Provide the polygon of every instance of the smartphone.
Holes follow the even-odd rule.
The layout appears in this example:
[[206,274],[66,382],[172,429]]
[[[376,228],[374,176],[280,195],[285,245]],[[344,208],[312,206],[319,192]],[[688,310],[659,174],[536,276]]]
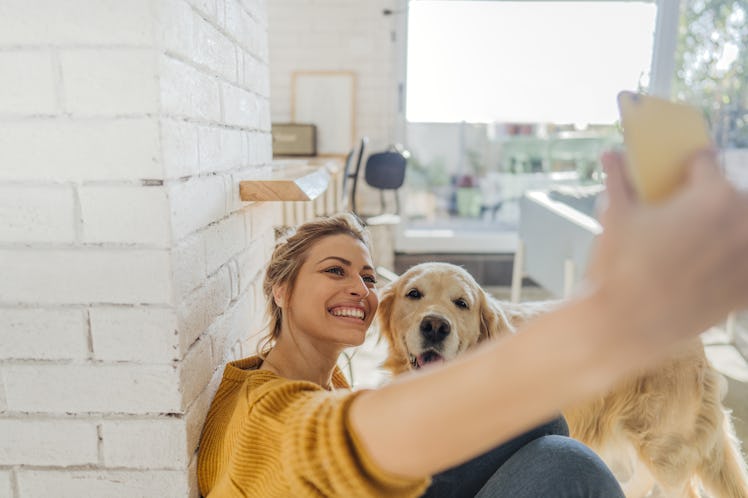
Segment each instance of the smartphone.
[[706,122],[700,110],[692,106],[646,95],[623,91],[618,96],[618,103],[628,164],[634,185],[641,198],[649,202],[656,202],[669,196],[684,179],[686,161],[697,151],[711,147],[712,142]]

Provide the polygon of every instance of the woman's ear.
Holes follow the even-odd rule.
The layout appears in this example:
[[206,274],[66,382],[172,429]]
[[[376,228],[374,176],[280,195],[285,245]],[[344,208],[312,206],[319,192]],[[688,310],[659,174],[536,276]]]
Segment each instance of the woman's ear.
[[273,298],[275,303],[278,307],[283,308],[285,303],[286,293],[286,284],[282,285],[277,285],[273,287]]

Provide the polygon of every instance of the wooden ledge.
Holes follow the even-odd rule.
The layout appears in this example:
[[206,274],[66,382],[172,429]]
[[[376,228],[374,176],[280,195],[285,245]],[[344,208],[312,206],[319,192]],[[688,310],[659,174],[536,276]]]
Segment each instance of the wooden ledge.
[[327,168],[323,166],[310,166],[306,164],[276,164],[264,177],[240,181],[240,197],[242,201],[309,201],[315,199],[327,189],[330,179],[330,175]]

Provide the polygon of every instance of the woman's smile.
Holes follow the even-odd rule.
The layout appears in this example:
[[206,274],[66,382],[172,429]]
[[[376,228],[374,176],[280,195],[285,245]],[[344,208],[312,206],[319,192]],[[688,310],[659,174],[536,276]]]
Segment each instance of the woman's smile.
[[328,310],[330,314],[336,317],[345,318],[351,318],[356,319],[360,321],[364,321],[366,316],[365,308],[361,307],[339,306],[338,307],[334,307]]

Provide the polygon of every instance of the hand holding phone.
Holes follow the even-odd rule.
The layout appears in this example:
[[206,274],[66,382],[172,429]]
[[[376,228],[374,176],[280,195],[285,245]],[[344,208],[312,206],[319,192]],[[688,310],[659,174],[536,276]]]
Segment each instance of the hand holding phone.
[[642,199],[649,202],[656,202],[663,199],[673,192],[684,179],[686,162],[697,151],[710,148],[712,143],[706,122],[700,111],[695,107],[650,96],[627,92],[621,92],[618,96],[618,101],[628,162],[634,186]]

